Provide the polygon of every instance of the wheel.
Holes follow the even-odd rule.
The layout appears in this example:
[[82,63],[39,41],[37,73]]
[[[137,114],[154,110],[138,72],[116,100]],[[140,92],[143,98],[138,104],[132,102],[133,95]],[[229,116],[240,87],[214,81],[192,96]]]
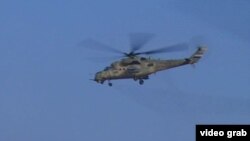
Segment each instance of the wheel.
[[140,86],[141,85],[145,82],[141,79],[139,81]]
[[105,81],[100,81],[101,84],[105,83],[103,82]]
[[112,85],[113,84],[109,82],[108,84],[111,88]]

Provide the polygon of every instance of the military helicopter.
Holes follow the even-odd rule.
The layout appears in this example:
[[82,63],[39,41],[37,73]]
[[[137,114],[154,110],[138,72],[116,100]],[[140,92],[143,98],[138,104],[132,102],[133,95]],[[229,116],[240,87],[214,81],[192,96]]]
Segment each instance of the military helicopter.
[[141,56],[144,55],[148,55],[167,52],[180,51],[184,50],[188,48],[188,44],[184,43],[177,44],[156,49],[147,51],[137,52],[140,49],[147,43],[151,36],[142,36],[142,38],[131,38],[131,48],[130,52],[123,52],[114,48],[102,44],[101,47],[114,52],[122,54],[124,58],[120,60],[114,62],[101,71],[97,72],[93,80],[98,83],[103,84],[107,80],[109,86],[112,86],[111,80],[124,79],[132,79],[139,82],[140,85],[144,84],[144,80],[149,79],[149,75],[154,73],[172,68],[181,66],[189,64],[196,64],[206,51],[207,47],[202,46],[198,46],[196,51],[189,57],[180,59],[162,60]]

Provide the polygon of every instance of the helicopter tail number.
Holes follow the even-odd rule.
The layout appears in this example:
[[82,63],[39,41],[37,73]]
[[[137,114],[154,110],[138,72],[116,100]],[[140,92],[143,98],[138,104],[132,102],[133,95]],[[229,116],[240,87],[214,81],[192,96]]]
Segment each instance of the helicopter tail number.
[[197,51],[188,59],[190,61],[189,64],[193,64],[198,62],[200,58],[202,58],[204,54],[207,50],[207,47],[198,47]]

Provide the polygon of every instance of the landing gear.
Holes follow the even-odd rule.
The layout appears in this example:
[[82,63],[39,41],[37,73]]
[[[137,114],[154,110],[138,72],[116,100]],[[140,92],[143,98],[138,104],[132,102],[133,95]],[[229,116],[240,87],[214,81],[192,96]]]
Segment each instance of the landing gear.
[[111,88],[112,84],[110,81],[108,84]]
[[112,84],[110,81],[109,82],[108,80],[108,84],[111,88]]
[[140,79],[139,82],[140,85],[143,85],[144,84],[144,80],[142,79]]

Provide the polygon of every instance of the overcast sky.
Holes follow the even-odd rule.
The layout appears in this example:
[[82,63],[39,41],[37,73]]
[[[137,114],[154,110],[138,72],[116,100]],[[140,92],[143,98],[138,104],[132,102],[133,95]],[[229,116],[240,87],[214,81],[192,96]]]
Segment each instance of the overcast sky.
[[[212,1],[208,0],[203,1],[195,0],[188,1],[180,0],[128,0],[124,1],[114,0],[76,0],[72,1],[60,0],[28,0],[24,1],[14,0],[1,0],[0,5],[0,141],[66,141],[70,140],[79,141],[163,141],[168,140],[185,141],[193,141],[195,137],[195,124],[250,124],[250,56],[250,26],[250,2],[242,0],[241,1],[229,0]],[[129,42],[128,34],[137,32],[152,33],[157,36],[141,50],[151,49],[182,42],[188,42],[192,45],[187,52],[162,54],[150,57],[165,59],[181,58],[190,56],[197,48],[193,45],[200,41],[208,46],[208,51],[194,68],[189,65],[157,73],[151,76],[142,86],[132,80],[119,80],[112,81],[114,86],[101,85],[89,80],[93,78],[95,73],[117,60],[112,59],[116,54],[94,50],[77,45],[85,39],[91,38],[123,51],[129,51]]]

